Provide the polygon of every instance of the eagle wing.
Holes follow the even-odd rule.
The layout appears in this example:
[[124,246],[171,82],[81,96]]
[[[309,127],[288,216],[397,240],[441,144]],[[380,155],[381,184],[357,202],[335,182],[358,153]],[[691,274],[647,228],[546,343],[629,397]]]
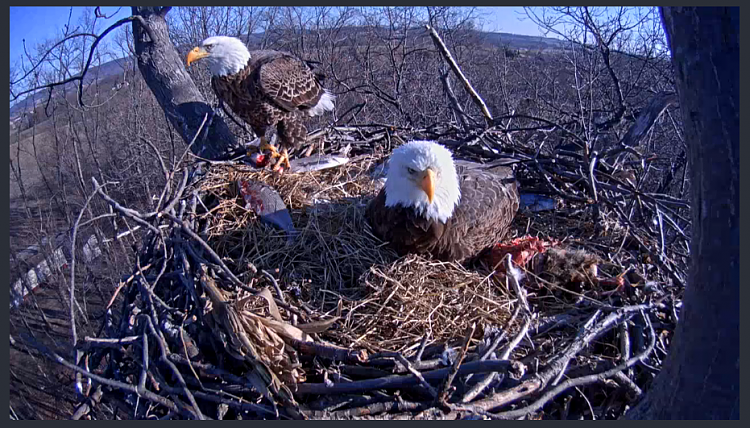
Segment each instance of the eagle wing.
[[516,181],[511,168],[501,166],[488,169],[478,168],[468,168],[461,172],[461,200],[450,221],[450,227],[447,227],[436,248],[437,257],[441,259],[461,260],[475,256],[483,249],[504,238],[519,207],[520,200]]
[[285,54],[274,57],[258,67],[257,81],[263,94],[269,98],[276,105],[283,110],[290,112],[297,109],[304,110],[314,107],[323,95],[324,90],[315,73],[306,63],[291,55]]
[[511,168],[501,166],[490,168],[459,168],[461,199],[452,217],[444,224],[437,221],[429,221],[416,214],[415,210],[399,206],[393,207],[385,207],[385,188],[378,195],[368,206],[367,215],[370,225],[376,235],[393,246],[398,253],[428,253],[437,259],[450,261],[461,260],[476,256],[480,251],[504,237],[519,207],[519,196],[516,182]]

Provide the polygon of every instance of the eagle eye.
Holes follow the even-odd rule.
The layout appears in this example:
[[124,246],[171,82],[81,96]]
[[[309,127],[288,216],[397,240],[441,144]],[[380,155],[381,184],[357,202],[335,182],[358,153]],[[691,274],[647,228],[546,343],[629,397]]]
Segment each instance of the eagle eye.
[[412,174],[416,174],[417,171],[414,169],[410,167],[407,167],[407,169],[408,173],[414,175]]

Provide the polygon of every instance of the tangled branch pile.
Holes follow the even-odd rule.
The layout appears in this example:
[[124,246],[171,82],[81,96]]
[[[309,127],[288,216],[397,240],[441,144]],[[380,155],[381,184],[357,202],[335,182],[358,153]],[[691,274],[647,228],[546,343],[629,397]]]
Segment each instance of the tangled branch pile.
[[[666,227],[686,203],[664,195],[645,193],[603,160],[526,147],[518,141],[541,137],[538,131],[510,134],[494,128],[467,134],[450,127],[410,130],[377,126],[328,129],[324,140],[326,153],[347,153],[352,159],[344,166],[311,173],[276,175],[236,162],[193,165],[152,214],[126,209],[97,189],[119,214],[137,222],[146,230],[136,267],[116,291],[100,337],[87,337],[80,345],[86,370],[57,356],[58,361],[95,380],[78,415],[95,411],[93,396],[113,401],[137,418],[410,418],[550,418],[580,416],[616,419],[640,396],[660,367],[675,325],[686,268],[687,237],[682,229]],[[392,147],[404,140],[429,137],[453,148],[457,156],[482,161],[502,156],[515,159],[522,191],[554,199],[555,209],[538,211],[528,203],[515,218],[511,239],[544,241],[548,263],[544,269],[534,269],[534,263],[514,265],[498,245],[491,266],[464,266],[412,256],[399,257],[369,232],[362,210],[381,185],[376,173]],[[294,239],[264,223],[245,206],[235,184],[242,179],[263,183],[282,194],[298,233]],[[657,227],[643,227],[636,217],[650,210],[659,214]],[[551,263],[579,254],[581,263]]]

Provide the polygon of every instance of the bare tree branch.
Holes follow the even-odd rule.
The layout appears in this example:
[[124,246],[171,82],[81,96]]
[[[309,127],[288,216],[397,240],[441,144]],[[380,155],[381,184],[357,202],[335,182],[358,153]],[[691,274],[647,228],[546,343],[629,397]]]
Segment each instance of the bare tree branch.
[[462,83],[471,96],[474,101],[480,108],[484,116],[488,123],[493,122],[493,117],[485,103],[465,76],[449,51],[435,29],[428,25],[425,25],[426,29],[430,32],[430,35],[446,61],[450,66],[458,78]]

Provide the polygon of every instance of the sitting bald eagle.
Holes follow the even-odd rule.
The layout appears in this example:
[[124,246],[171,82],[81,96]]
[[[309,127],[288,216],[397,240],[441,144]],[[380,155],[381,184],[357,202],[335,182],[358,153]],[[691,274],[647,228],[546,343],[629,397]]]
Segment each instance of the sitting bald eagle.
[[[315,72],[308,64],[290,53],[270,50],[249,51],[241,40],[233,37],[215,36],[204,40],[201,45],[190,51],[186,60],[188,66],[195,61],[205,58],[212,76],[212,87],[220,101],[226,103],[261,139],[261,150],[271,149],[272,157],[281,157],[274,167],[276,171],[283,165],[290,169],[288,150],[307,142],[307,130],[302,121],[303,115],[315,116],[333,110],[335,97],[321,85],[323,75]],[[279,143],[282,148],[281,155],[269,142],[273,132],[278,132]]]
[[390,157],[385,186],[367,208],[366,215],[375,235],[387,242],[401,255],[408,253],[426,254],[443,261],[464,261],[478,255],[481,251],[504,237],[519,207],[518,187],[510,167],[486,168],[479,163],[454,162],[450,151],[437,143],[429,141],[413,141],[396,148]]

